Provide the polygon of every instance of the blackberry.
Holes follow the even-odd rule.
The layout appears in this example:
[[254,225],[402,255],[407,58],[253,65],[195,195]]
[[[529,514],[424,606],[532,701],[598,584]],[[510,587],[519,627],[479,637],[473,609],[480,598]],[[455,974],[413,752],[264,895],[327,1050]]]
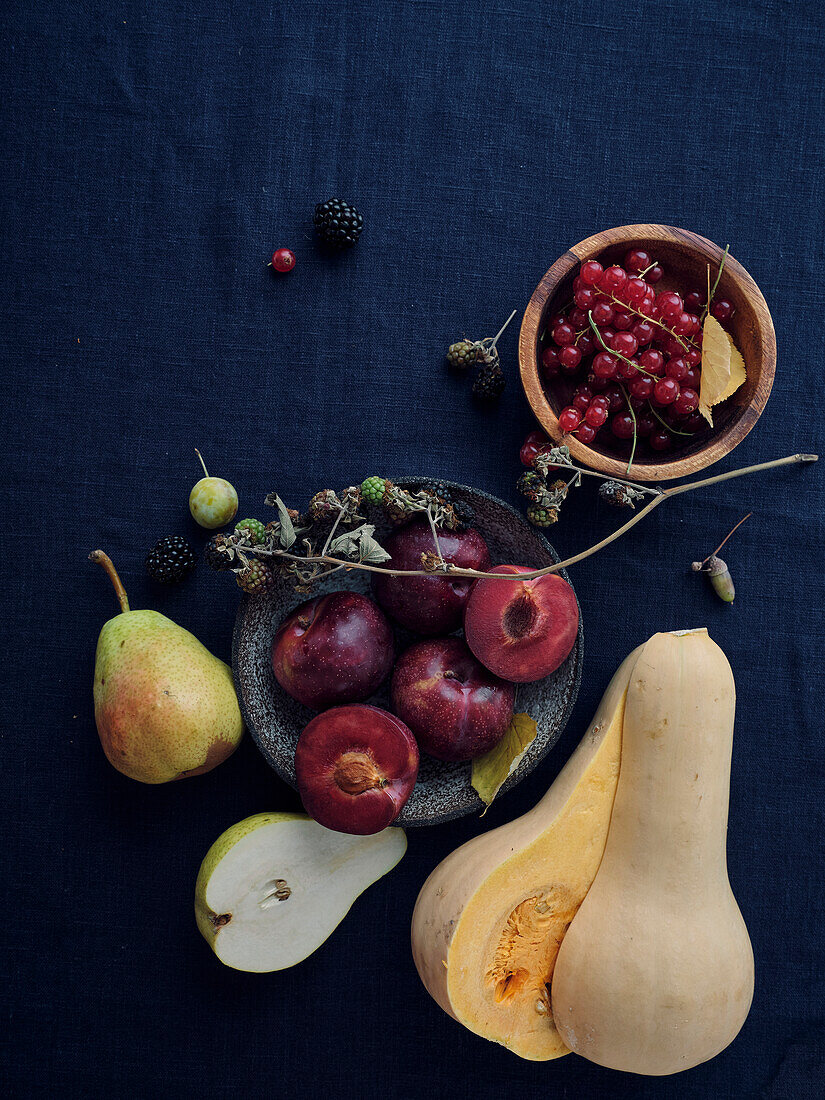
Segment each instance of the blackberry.
[[559,515],[558,510],[554,507],[546,508],[533,506],[527,509],[527,519],[534,525],[538,527],[548,527],[557,522]]
[[449,365],[455,369],[462,371],[466,370],[476,362],[478,357],[477,350],[475,343],[467,339],[451,344],[447,352],[446,358]]
[[516,484],[517,490],[523,495],[533,502],[538,502],[545,489],[544,481],[540,475],[533,471],[527,471],[520,476]]
[[237,523],[234,528],[235,532],[239,535],[248,543],[253,546],[260,545],[264,543],[266,539],[266,529],[263,523],[256,519],[247,518]]
[[455,516],[459,524],[458,530],[465,530],[475,525],[476,517],[474,509],[464,501],[453,499],[451,502]]
[[385,489],[385,479],[376,476],[372,476],[365,479],[360,486],[362,496],[365,501],[372,504],[380,504],[382,500]]
[[328,201],[316,205],[313,218],[313,223],[319,240],[327,247],[336,251],[350,248],[355,245],[363,229],[363,218],[356,208],[348,203],[332,197]]
[[227,553],[221,551],[218,547],[231,545],[224,534],[217,534],[208,540],[204,549],[203,556],[205,563],[212,569],[216,571],[222,571],[230,569],[233,565],[233,561]]
[[441,499],[446,504],[452,504],[453,500],[451,487],[446,482],[439,480],[432,480],[426,482],[423,488]]
[[505,377],[502,369],[497,362],[493,362],[479,371],[472,387],[473,395],[480,401],[492,403],[500,399],[505,387]]
[[146,557],[145,564],[148,574],[159,583],[168,584],[180,582],[195,568],[197,556],[185,538],[181,536],[168,536],[158,541]]
[[276,577],[274,572],[267,564],[254,558],[246,567],[236,574],[236,581],[239,587],[247,594],[257,596],[266,593],[273,587]]

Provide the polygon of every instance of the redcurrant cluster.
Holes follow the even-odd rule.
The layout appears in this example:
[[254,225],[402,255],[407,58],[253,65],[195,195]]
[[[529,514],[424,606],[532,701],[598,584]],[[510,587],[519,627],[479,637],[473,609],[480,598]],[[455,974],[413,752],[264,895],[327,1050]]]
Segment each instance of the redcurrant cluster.
[[[553,316],[546,332],[547,342],[542,352],[542,369],[548,382],[563,376],[578,380],[569,403],[559,415],[559,425],[584,443],[591,445],[606,427],[616,441],[645,441],[653,451],[669,450],[675,436],[692,436],[704,428],[706,422],[698,412],[701,373],[702,313],[705,305],[700,294],[692,291],[683,298],[674,290],[655,290],[665,271],[644,249],[634,248],[625,253],[624,266],[604,266],[597,261],[585,261],[573,283],[573,304]],[[735,311],[729,300],[714,300],[710,311],[720,323],[729,320]]]

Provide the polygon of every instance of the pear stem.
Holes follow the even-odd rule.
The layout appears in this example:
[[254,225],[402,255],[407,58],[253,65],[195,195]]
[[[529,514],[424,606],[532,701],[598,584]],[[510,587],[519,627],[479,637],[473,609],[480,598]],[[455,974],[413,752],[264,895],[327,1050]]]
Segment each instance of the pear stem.
[[114,588],[116,596],[120,605],[121,612],[129,612],[130,608],[127,594],[113,563],[106,553],[99,549],[89,553],[89,560],[98,563],[103,567],[110,579]]
[[204,471],[204,475],[208,478],[209,477],[208,472],[201,454],[199,450],[195,447],[195,452],[197,455],[202,467]]

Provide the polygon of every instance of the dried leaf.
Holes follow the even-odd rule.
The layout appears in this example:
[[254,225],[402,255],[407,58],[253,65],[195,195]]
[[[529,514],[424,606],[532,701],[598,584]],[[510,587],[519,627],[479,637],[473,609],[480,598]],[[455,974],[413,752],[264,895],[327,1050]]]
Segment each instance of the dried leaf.
[[730,397],[744,382],[746,377],[745,365],[741,355],[730,336],[710,313],[704,322],[703,333],[699,412],[704,416],[710,426],[714,426],[711,411],[714,406]]
[[506,780],[517,768],[537,734],[537,724],[528,714],[515,714],[501,741],[489,752],[473,761],[471,780],[472,785],[485,805],[484,815]]
[[277,494],[270,494],[278,510],[280,526],[279,539],[281,545],[284,550],[289,550],[295,541],[296,537],[293,524],[285,504]]
[[390,559],[391,555],[371,536],[375,526],[369,525],[365,525],[362,529],[362,534],[360,540],[360,561],[370,564],[380,564]]

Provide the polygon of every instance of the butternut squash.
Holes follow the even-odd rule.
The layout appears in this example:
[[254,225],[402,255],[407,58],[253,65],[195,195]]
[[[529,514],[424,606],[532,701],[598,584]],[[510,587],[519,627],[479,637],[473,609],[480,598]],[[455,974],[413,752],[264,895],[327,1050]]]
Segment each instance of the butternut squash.
[[431,874],[419,894],[412,921],[412,946],[415,963],[426,988],[443,1009],[470,1030],[508,1048],[527,1060],[548,1060],[568,1053],[552,1022],[549,989],[560,941],[594,878],[602,856],[618,778],[625,694],[639,650],[628,656],[609,685],[588,732],[543,799],[525,816],[469,841],[446,858]]
[[639,1074],[664,1075],[690,1068],[715,1056],[736,1037],[749,1011],[754,983],[753,955],[747,930],[729,884],[726,862],[726,837],[735,695],[733,676],[725,655],[703,630],[654,635],[644,646],[633,669],[625,707],[620,775],[605,850],[598,872],[560,947],[552,988],[552,1008],[559,1035],[570,1049],[603,1066]]

